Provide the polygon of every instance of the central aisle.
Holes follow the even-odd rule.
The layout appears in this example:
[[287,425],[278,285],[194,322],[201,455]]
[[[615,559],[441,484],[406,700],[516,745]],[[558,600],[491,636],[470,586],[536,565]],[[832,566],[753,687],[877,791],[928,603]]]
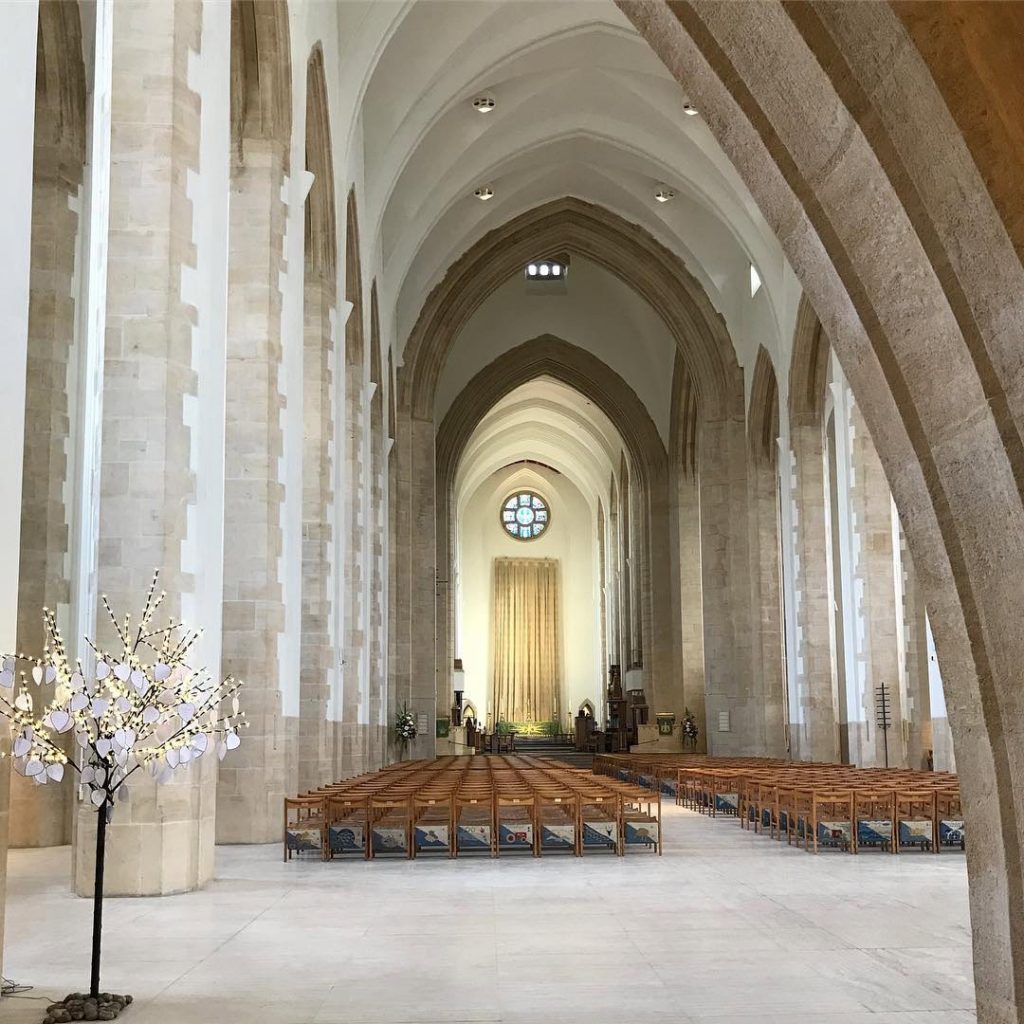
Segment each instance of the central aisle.
[[[664,806],[666,854],[594,855],[579,864],[554,856],[481,862],[434,860],[282,864],[279,847],[218,847],[218,879],[204,891],[186,896],[107,901],[103,988],[135,993],[130,1024],[396,1024],[400,1022],[513,1022],[517,1024],[666,1024],[806,1021],[845,1024],[967,1024],[974,1021],[966,871],[962,855],[810,855],[745,833],[735,824]],[[68,896],[66,850],[11,851],[5,975],[56,996],[81,988],[87,977],[90,903]],[[26,1024],[42,1018],[39,998],[0,1002],[0,1022]]]

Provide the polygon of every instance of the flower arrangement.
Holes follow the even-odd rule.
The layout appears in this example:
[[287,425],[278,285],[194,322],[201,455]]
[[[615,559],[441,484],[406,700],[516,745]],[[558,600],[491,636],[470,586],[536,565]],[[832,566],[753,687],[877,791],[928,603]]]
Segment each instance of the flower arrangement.
[[699,734],[699,730],[696,721],[695,716],[688,708],[684,709],[683,728],[683,735],[684,743],[692,747],[696,746]]
[[[103,603],[118,639],[110,651],[87,639],[96,663],[88,672],[80,659],[71,663],[53,611],[42,610],[46,639],[41,659],[21,654],[0,655],[0,714],[11,723],[13,769],[40,785],[58,784],[69,767],[78,775],[80,795],[97,809],[97,825],[91,989],[88,998],[77,994],[51,1008],[46,1021],[78,1019],[70,1002],[94,1001],[96,1013],[117,1015],[131,1000],[131,996],[100,996],[99,978],[106,830],[116,803],[129,800],[128,778],[145,769],[161,784],[168,781],[176,769],[198,759],[212,746],[221,760],[240,744],[239,729],[246,724],[237,699],[242,682],[229,677],[217,683],[206,669],[191,666],[189,658],[201,634],[172,619],[162,628],[152,622],[165,594],[155,592],[159,573],[154,574],[141,619],[134,627],[130,615],[119,621],[104,596]],[[53,698],[37,712],[30,684],[54,684]],[[229,701],[227,714],[220,706]]]
[[405,704],[397,716],[395,730],[398,741],[403,744],[415,739],[417,732],[415,717]]

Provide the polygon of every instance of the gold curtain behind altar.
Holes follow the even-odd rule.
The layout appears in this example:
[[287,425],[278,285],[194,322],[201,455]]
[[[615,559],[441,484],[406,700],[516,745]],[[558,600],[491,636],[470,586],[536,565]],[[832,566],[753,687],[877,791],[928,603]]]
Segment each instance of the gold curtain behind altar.
[[560,603],[558,561],[549,559],[495,558],[493,569],[492,630],[492,674],[494,701],[494,722],[545,722],[559,719],[560,667]]

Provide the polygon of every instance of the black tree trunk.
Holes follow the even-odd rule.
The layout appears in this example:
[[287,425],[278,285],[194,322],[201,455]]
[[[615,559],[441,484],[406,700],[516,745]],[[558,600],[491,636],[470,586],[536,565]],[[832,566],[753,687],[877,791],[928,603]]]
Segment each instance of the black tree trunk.
[[90,996],[97,999],[99,995],[103,897],[105,849],[106,831],[109,801],[109,797],[98,810],[95,863],[94,902]]

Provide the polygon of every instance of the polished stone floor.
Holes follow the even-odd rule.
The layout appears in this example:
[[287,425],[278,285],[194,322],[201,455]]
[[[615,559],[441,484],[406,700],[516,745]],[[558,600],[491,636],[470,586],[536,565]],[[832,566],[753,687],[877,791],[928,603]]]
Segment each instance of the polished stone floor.
[[[278,847],[219,848],[217,880],[201,893],[162,898],[107,901],[103,987],[138,998],[125,1020],[137,1024],[389,1024],[393,1022],[515,1022],[521,1024],[579,1024],[793,1022],[844,1024],[966,1024],[975,1020],[965,866],[962,855],[806,854],[745,832],[733,821],[715,821],[667,807],[665,856],[473,860],[282,864]],[[4,975],[37,988],[23,997],[0,1000],[0,1021],[21,1024],[41,1020],[42,998],[82,988],[87,981],[90,904],[67,894],[68,850],[11,852]]]

